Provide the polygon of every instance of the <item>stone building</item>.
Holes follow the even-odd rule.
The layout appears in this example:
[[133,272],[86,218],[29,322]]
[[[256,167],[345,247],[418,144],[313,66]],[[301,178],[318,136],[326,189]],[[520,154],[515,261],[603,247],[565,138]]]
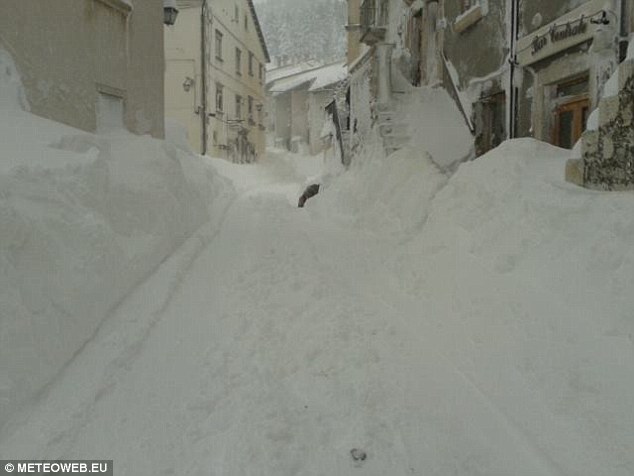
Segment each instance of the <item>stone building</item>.
[[0,17],[0,48],[5,49],[14,59],[22,80],[32,113],[90,132],[121,127],[138,134],[150,134],[159,138],[164,136],[163,91],[164,54],[163,49],[163,4],[154,0],[3,0],[3,13]]
[[350,118],[362,143],[366,129],[383,127],[381,109],[388,110],[394,101],[396,71],[413,85],[443,86],[453,98],[474,136],[476,154],[480,155],[508,138],[531,136],[565,148],[572,148],[580,138],[592,111],[597,107],[607,80],[624,58],[634,18],[634,2],[626,0],[348,0],[348,65],[350,73]]
[[166,60],[165,83],[165,100],[166,116],[186,126],[191,146],[197,152],[238,162],[253,162],[264,155],[266,146],[265,115],[265,66],[269,61],[269,56],[255,9],[252,0],[176,0],[180,15],[176,24],[165,31],[165,52]]

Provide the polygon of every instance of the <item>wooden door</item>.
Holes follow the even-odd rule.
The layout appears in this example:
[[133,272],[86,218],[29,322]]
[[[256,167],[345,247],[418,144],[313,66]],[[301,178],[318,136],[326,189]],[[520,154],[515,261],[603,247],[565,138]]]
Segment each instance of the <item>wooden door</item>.
[[555,121],[553,133],[553,143],[561,148],[571,149],[580,138],[586,126],[589,113],[590,102],[588,98],[580,98],[565,103],[557,107],[555,111]]

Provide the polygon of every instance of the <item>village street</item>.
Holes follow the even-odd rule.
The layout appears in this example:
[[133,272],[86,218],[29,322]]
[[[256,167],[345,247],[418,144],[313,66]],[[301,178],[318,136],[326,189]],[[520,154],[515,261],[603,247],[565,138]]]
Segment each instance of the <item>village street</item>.
[[[87,457],[113,459],[116,474],[235,475],[452,474],[513,475],[592,474],[616,449],[593,448],[595,437],[572,407],[556,415],[536,381],[532,386],[514,360],[497,359],[515,341],[503,338],[484,345],[475,329],[446,329],[454,320],[438,314],[458,305],[407,292],[401,278],[412,274],[402,259],[408,245],[388,233],[360,229],[320,214],[318,208],[296,209],[295,199],[304,177],[273,158],[267,164],[247,167],[216,162],[219,171],[233,180],[238,197],[226,208],[219,230],[201,230],[126,299],[33,406],[26,408],[6,429],[0,441],[0,457],[25,457],[36,454],[43,459]],[[627,474],[632,455],[622,460],[622,472],[613,466],[611,474]],[[496,317],[493,328],[524,326]],[[567,447],[553,455],[549,450],[565,440]],[[491,307],[505,306],[499,299]]]

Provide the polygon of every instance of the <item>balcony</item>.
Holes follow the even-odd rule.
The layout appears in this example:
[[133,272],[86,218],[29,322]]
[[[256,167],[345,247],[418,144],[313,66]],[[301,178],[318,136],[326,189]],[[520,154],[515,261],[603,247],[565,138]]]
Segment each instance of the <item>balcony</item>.
[[364,0],[361,5],[360,13],[361,21],[361,42],[371,46],[385,40],[386,31],[388,4],[387,0]]

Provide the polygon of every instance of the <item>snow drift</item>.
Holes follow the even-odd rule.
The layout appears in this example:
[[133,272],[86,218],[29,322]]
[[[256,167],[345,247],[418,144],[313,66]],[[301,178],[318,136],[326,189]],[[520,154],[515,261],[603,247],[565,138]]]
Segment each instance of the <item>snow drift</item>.
[[[316,199],[312,209],[346,217],[350,210],[357,210],[365,228],[380,236],[397,228],[387,222],[418,224],[423,214],[427,216],[423,227],[412,227],[382,256],[381,271],[388,286],[374,289],[385,302],[409,302],[410,315],[406,304],[399,322],[421,341],[422,354],[437,358],[427,375],[409,374],[393,388],[406,388],[412,378],[421,382],[407,398],[411,405],[394,411],[408,416],[399,423],[400,432],[413,440],[406,445],[421,454],[409,464],[427,474],[529,474],[626,475],[634,472],[633,446],[634,350],[634,298],[627,286],[634,276],[633,224],[634,202],[632,193],[602,193],[582,189],[564,182],[561,171],[570,152],[530,139],[510,140],[477,160],[462,164],[452,177],[442,182],[425,157],[418,157],[418,167],[394,157],[339,179]],[[440,447],[426,441],[429,434],[448,443]],[[489,417],[478,414],[480,404],[493,412]],[[471,397],[448,402],[465,392]],[[412,365],[427,368],[425,359]],[[444,394],[438,387],[454,389]],[[401,185],[389,189],[390,182]]]
[[24,97],[17,72],[8,54],[0,52],[0,241],[0,418],[0,426],[16,408],[40,391],[89,339],[106,315],[194,231],[217,215],[217,209],[231,197],[231,187],[215,175],[202,158],[191,155],[181,143],[134,136],[122,131],[106,135],[89,134],[32,115],[22,110]]

